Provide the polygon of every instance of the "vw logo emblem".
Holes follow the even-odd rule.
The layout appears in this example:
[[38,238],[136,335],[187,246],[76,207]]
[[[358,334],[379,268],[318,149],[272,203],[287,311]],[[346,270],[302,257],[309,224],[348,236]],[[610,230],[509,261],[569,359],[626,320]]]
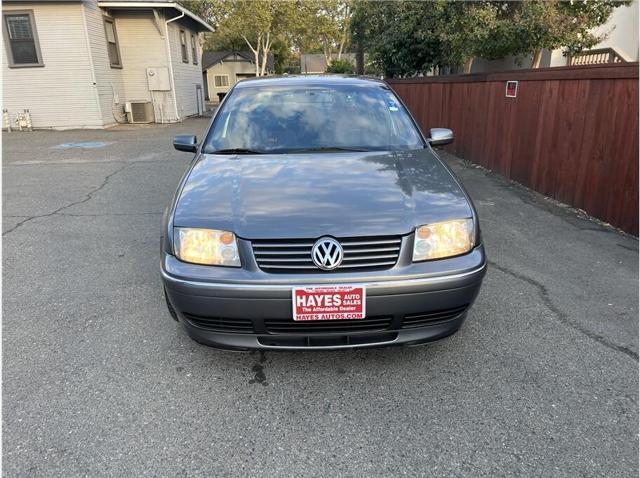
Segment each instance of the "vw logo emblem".
[[343,249],[338,241],[330,237],[322,237],[316,241],[312,248],[311,254],[314,264],[321,269],[326,270],[331,270],[337,268],[342,263],[343,257]]

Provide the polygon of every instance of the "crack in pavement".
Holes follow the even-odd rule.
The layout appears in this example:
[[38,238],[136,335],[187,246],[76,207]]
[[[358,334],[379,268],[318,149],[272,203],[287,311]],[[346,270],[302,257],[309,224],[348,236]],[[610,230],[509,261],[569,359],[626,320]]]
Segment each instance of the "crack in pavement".
[[[64,213],[58,212],[57,215],[65,216],[70,217],[107,217],[116,216],[114,217],[123,216],[134,216],[157,215],[163,215],[163,212],[145,212],[123,213],[104,213],[88,214],[90,213],[82,214]],[[2,218],[26,218],[31,217],[26,215],[3,215]]]
[[547,287],[541,283],[535,280],[510,270],[508,268],[499,265],[492,261],[488,261],[492,267],[506,274],[510,275],[531,285],[538,289],[539,294],[545,306],[564,324],[583,334],[587,337],[614,351],[620,352],[630,357],[638,362],[639,357],[637,352],[624,346],[619,345],[612,342],[608,339],[571,320],[568,315],[557,307],[551,299]]
[[114,213],[86,214],[78,214],[62,213],[59,215],[70,217],[105,217],[116,216],[114,217],[123,216],[136,216],[159,215],[163,215],[163,212],[137,212],[135,213]]
[[638,252],[638,248],[636,247],[631,247],[620,243],[616,243],[616,245],[620,247],[634,252]]
[[104,188],[109,182],[112,177],[129,167],[132,163],[127,163],[127,164],[106,176],[100,185],[87,193],[83,199],[76,201],[74,201],[49,213],[37,215],[29,216],[15,225],[13,227],[2,233],[2,238],[13,232],[25,224],[35,219],[53,216],[71,207],[85,203],[92,199],[94,195]]

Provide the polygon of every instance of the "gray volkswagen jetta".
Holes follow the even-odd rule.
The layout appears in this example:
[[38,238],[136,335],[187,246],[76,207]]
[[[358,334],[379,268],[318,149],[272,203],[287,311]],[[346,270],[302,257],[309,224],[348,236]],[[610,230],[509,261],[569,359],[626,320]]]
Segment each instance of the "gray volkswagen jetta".
[[400,344],[417,345],[448,336],[458,330],[479,291],[487,266],[477,215],[470,198],[451,170],[437,156],[431,146],[453,141],[452,131],[435,127],[426,139],[400,100],[384,81],[355,77],[305,76],[245,80],[235,85],[220,105],[201,143],[193,136],[176,136],[174,148],[196,154],[164,215],[161,269],[168,309],[196,342],[228,349],[332,349]]

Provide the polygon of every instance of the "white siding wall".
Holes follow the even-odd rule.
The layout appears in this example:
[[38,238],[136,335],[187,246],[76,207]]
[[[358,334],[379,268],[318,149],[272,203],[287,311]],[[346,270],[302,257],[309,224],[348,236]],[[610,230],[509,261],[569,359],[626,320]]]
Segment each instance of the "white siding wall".
[[[44,67],[22,68],[9,68],[5,49],[2,53],[3,73],[3,108],[7,108],[13,116],[24,109],[30,109],[34,128],[97,128],[124,120],[124,103],[128,101],[154,101],[156,120],[173,121],[197,113],[196,84],[202,85],[200,36],[197,45],[198,65],[193,64],[190,40],[192,32],[186,27],[189,63],[182,63],[179,35],[180,23],[174,22],[168,25],[168,32],[179,116],[176,118],[173,91],[150,93],[145,72],[148,67],[170,67],[165,38],[155,26],[152,10],[138,12],[121,10],[111,11],[118,38],[122,68],[112,68],[109,61],[103,19],[106,12],[97,6],[97,0],[86,0],[81,3],[31,3],[3,6],[3,10],[33,10],[43,59]],[[164,21],[160,21],[160,29],[164,34]]]
[[[125,93],[122,70],[117,68],[112,68],[108,57],[106,37],[103,20],[103,10],[97,6],[97,0],[85,0],[85,14],[90,45],[102,115],[102,120],[105,125],[114,124],[118,121],[122,122],[126,121],[124,110]],[[114,99],[118,99],[118,103],[114,105]]]
[[9,110],[13,119],[15,113],[24,109],[29,109],[32,116],[33,126],[37,128],[60,128],[101,127],[103,123],[91,66],[91,60],[86,38],[82,5],[78,3],[71,4],[45,3],[26,3],[18,5],[3,5],[2,11],[33,9],[44,67],[20,68],[8,68],[6,44],[2,46],[3,90],[3,107]]
[[117,11],[114,15],[123,66],[122,70],[125,92],[125,101],[154,101],[156,105],[156,121],[160,122],[161,118],[165,120],[175,120],[175,111],[171,91],[153,93],[153,98],[149,90],[146,70],[150,67],[168,67],[165,39],[160,34],[154,23],[152,11],[132,12]]
[[[190,44],[190,36],[193,32],[175,21],[168,25],[175,84],[178,108],[178,113],[181,118],[192,115],[197,114],[196,84],[201,85],[202,90],[202,99],[204,95],[201,60],[202,55],[198,36],[196,32],[197,42],[198,65],[194,65],[192,60]],[[179,32],[180,28],[184,28],[187,35],[187,49],[189,62],[185,64],[182,60]]]

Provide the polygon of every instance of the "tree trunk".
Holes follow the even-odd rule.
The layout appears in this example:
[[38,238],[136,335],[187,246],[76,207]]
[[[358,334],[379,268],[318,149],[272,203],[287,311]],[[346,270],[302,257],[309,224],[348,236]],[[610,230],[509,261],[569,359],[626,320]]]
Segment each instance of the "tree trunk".
[[326,67],[330,67],[332,60],[331,56],[330,47],[328,47],[327,42],[323,42],[323,52],[325,59]]
[[533,56],[531,68],[532,68],[536,69],[540,67],[540,65],[542,57],[542,49],[536,49],[533,54]]
[[261,76],[265,76],[267,63],[268,61],[268,56],[272,42],[270,40],[270,32],[267,32],[266,38],[264,42],[263,41],[262,55]]
[[257,44],[255,48],[253,46],[246,37],[247,36],[242,35],[242,37],[247,44],[254,55],[255,59],[255,76],[258,77],[260,76],[260,68],[259,57],[261,42],[261,33],[258,37]]
[[337,59],[340,60],[349,34],[350,26],[349,20],[350,14],[350,9],[348,3],[345,7],[343,22],[343,27],[339,44],[339,48],[337,54]]
[[358,21],[355,25],[356,61],[355,73],[358,75],[364,75],[365,70],[364,59],[364,43],[363,38],[364,34],[363,29],[362,22]]
[[356,69],[355,73],[359,75],[364,75],[364,48],[362,40],[358,35],[356,46]]
[[337,59],[340,60],[346,41],[346,37],[347,31],[343,32],[339,45],[337,55]]
[[474,57],[471,57],[464,61],[463,70],[464,74],[470,74],[471,72],[472,67],[474,59]]

